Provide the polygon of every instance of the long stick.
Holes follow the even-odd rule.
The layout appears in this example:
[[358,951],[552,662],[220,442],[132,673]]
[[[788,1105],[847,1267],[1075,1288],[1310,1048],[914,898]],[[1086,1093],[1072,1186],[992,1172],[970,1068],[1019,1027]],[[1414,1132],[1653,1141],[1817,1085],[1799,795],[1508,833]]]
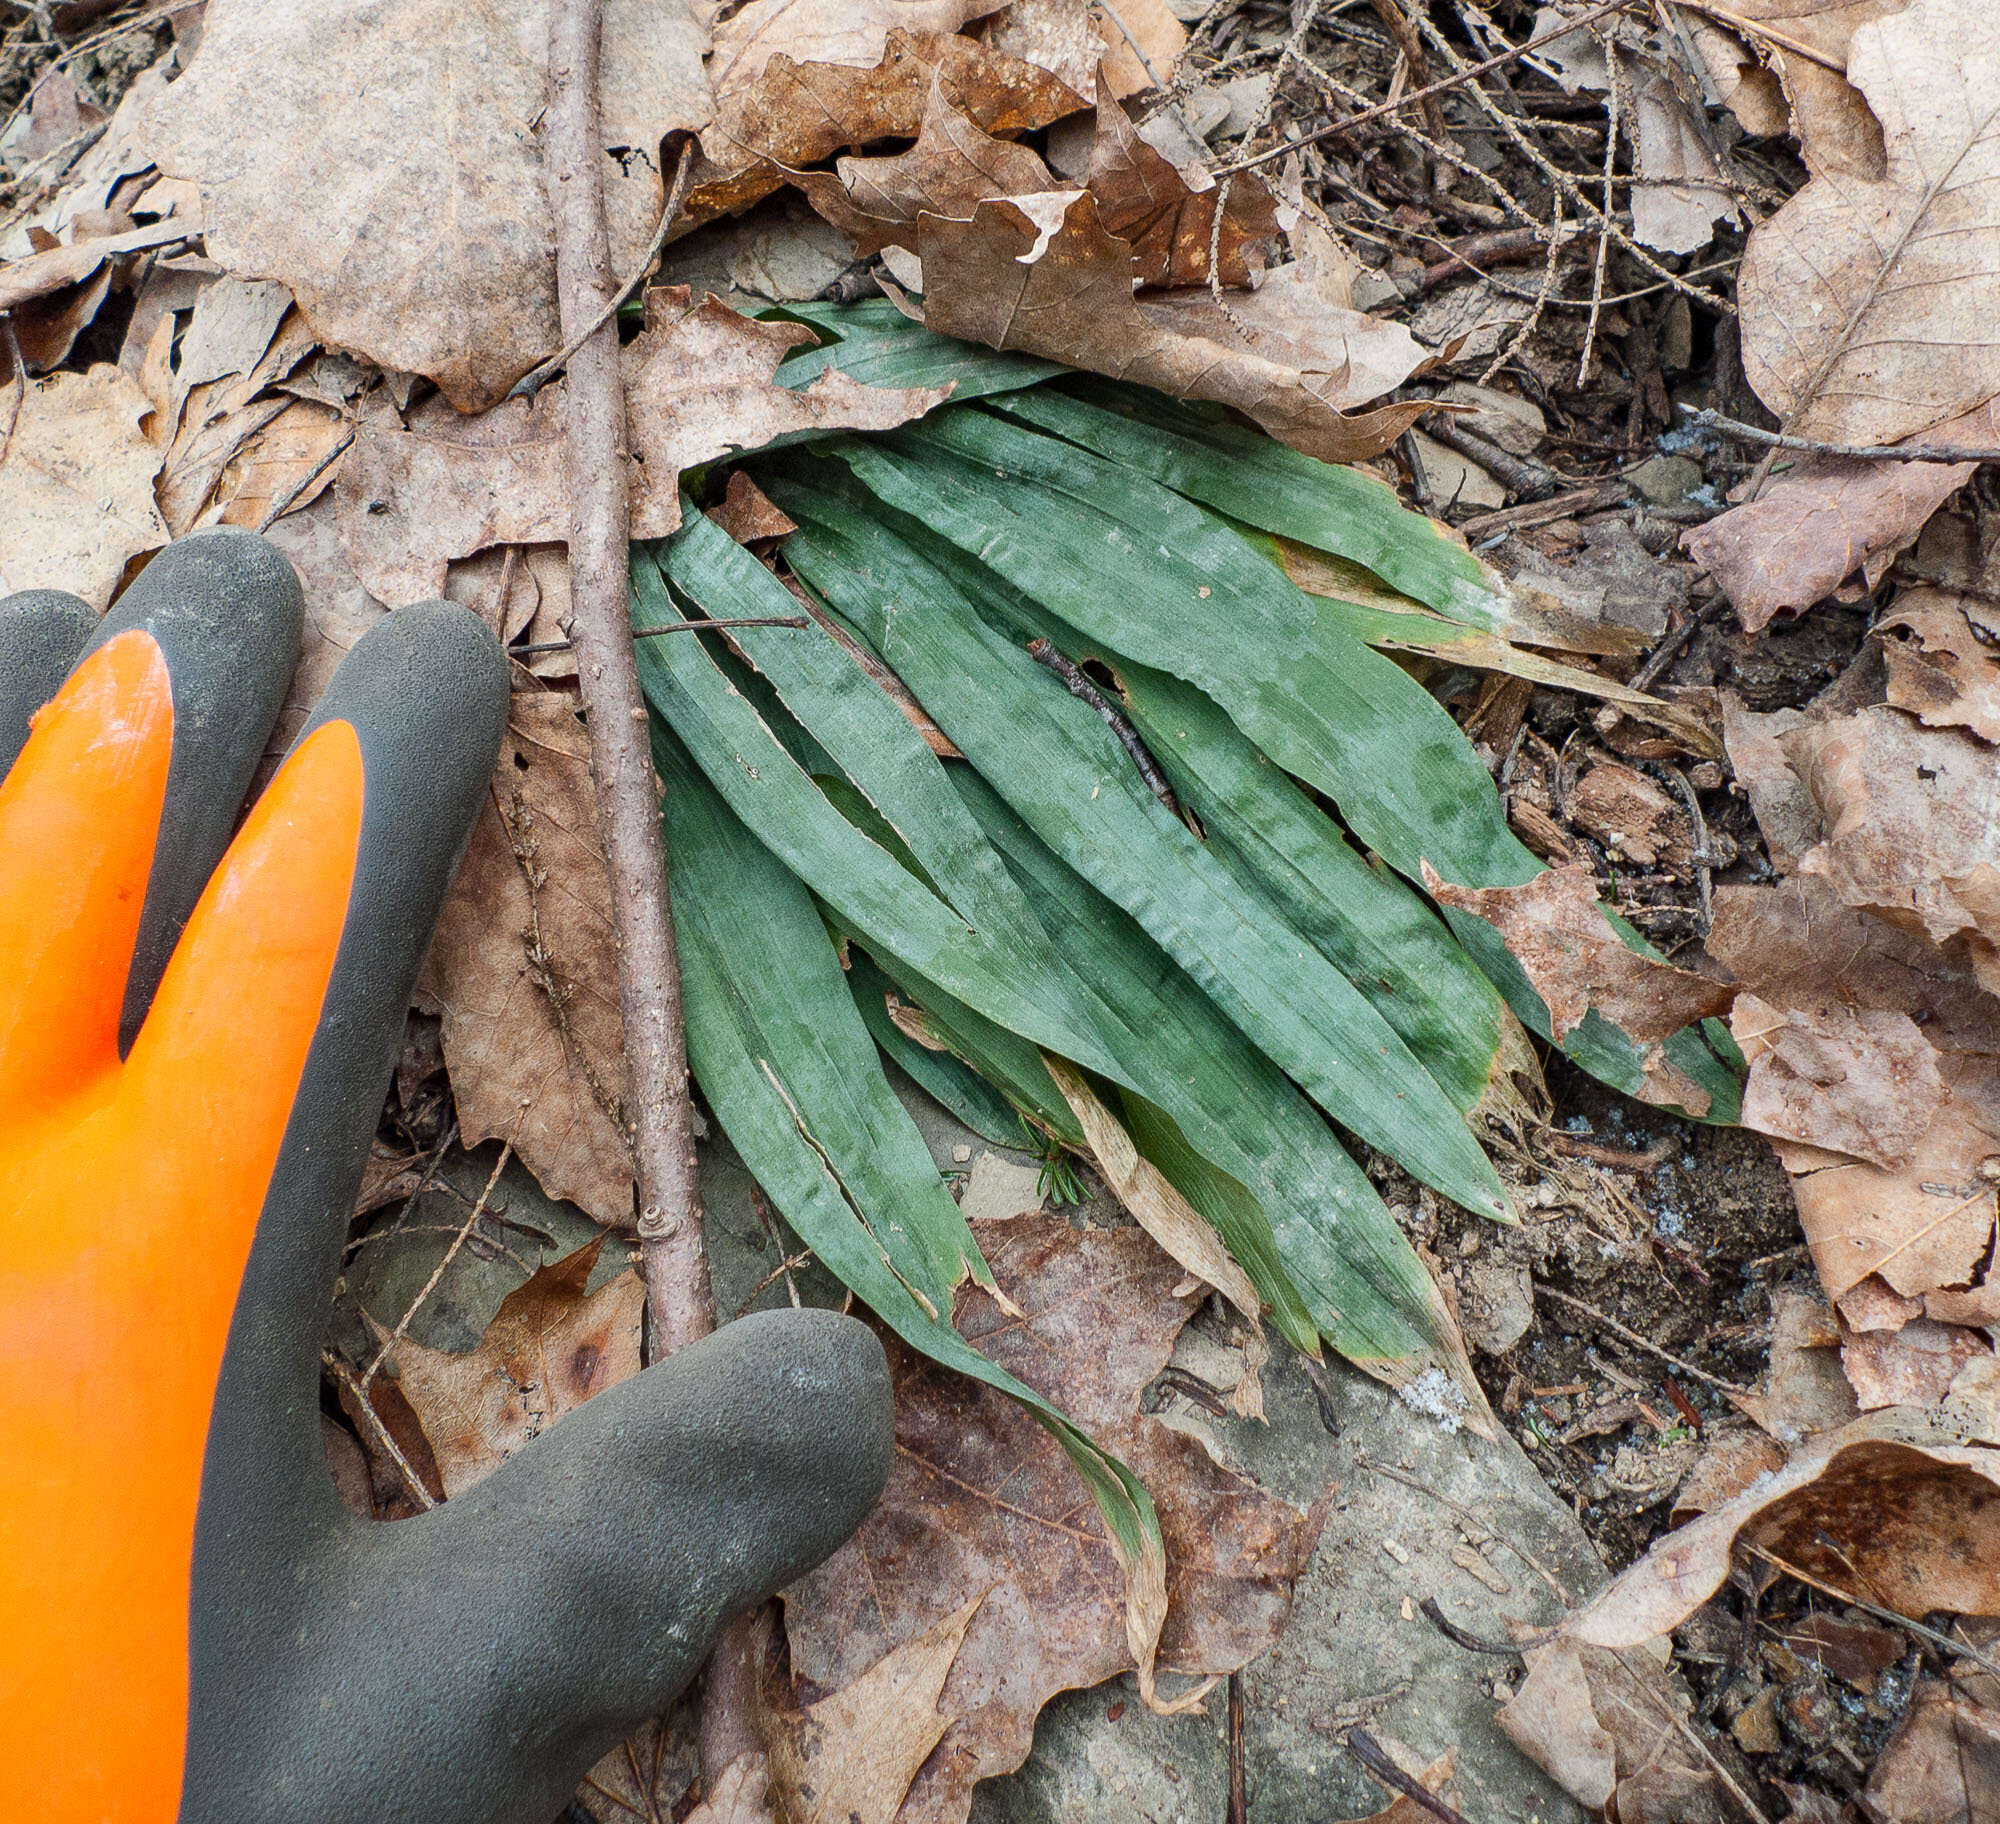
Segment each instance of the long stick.
[[[711,1332],[716,1325],[691,1127],[680,980],[653,768],[628,612],[628,520],[626,424],[617,325],[605,307],[614,294],[603,200],[598,98],[602,0],[556,0],[551,9],[550,87],[545,146],[556,241],[560,321],[565,346],[587,330],[567,365],[564,408],[571,515],[569,550],[573,642],[590,733],[599,823],[610,875],[624,1037],[625,1111],[634,1153],[649,1359],[659,1359]],[[754,1694],[754,1617],[745,1616],[725,1629],[713,1652],[700,1729],[705,1778],[712,1789],[730,1762],[757,1745],[748,1705]]]

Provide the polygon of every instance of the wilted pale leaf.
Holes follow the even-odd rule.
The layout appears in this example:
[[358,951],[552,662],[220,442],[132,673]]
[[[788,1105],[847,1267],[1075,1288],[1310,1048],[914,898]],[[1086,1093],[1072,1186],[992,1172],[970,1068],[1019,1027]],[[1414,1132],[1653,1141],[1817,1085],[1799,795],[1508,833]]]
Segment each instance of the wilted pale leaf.
[[1863,26],[1852,35],[1847,68],[1883,123],[1888,174],[1876,184],[1845,177],[1817,178],[1753,232],[1739,275],[1744,370],[1760,397],[1800,435],[1849,442],[1891,442],[1968,411],[2000,392],[2000,13],[1947,0],[1916,0],[1905,12]]
[[[547,92],[547,4],[512,6],[477,0],[442,11],[419,0],[344,0],[308,7],[214,0],[193,65],[154,105],[148,141],[163,171],[202,182],[209,254],[241,276],[277,278],[289,286],[327,341],[363,352],[384,367],[427,374],[461,410],[482,409],[559,344],[552,235],[538,127]],[[683,0],[609,0],[605,7],[603,116],[604,178],[614,266],[627,272],[653,234],[665,193],[656,150],[665,134],[701,127],[710,111],[701,32]]]
[[164,455],[140,430],[152,406],[135,382],[116,367],[101,363],[83,373],[61,372],[27,386],[4,465],[0,465],[0,590],[63,589],[81,596],[101,611],[108,605],[130,559],[165,545],[170,535],[154,501],[154,482]]

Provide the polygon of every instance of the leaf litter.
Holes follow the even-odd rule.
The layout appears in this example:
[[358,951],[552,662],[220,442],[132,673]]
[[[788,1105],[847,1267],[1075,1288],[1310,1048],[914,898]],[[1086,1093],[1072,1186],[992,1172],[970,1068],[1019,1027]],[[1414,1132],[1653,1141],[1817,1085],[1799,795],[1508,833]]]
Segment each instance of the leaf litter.
[[[833,427],[874,433],[954,401],[1012,398],[1057,438],[1098,436],[1048,361],[1129,383],[1110,399],[1146,433],[1115,456],[1279,539],[1356,641],[1397,654],[1478,736],[1509,823],[1569,867],[1433,890],[1459,916],[1491,916],[1527,981],[1521,1017],[1623,1089],[1734,1109],[1718,1024],[1695,1078],[1679,1029],[1726,1014],[1748,1077],[1743,1119],[1772,1138],[1790,1173],[1822,1297],[1784,1290],[1760,1392],[1729,1388],[1755,1429],[1718,1428],[1676,1508],[1696,1515],[1544,1645],[1509,1715],[1577,1795],[1625,1817],[1735,1815],[1748,1780],[1831,1817],[1843,1793],[1883,1818],[1977,1815],[1997,1693],[1965,1674],[1981,1636],[1949,1634],[1937,1670],[1898,1684],[1889,1660],[1855,1661],[1873,1755],[1837,1779],[1796,1759],[1841,1629],[1905,1641],[1918,1616],[1992,1612],[1966,1516],[1988,1500],[1995,1422],[1995,1162],[2000,1162],[1990,790],[1997,739],[1989,577],[1933,547],[1975,464],[1889,464],[1838,453],[1848,443],[1991,443],[1978,284],[1937,285],[1985,242],[1988,25],[1958,1],[1683,9],[1672,33],[1578,33],[1557,60],[1603,100],[1631,231],[1580,236],[1557,216],[1495,397],[1527,392],[1540,426],[1468,461],[1515,505],[1492,566],[1380,509],[1266,526],[1256,499],[1302,502],[1295,479],[1223,499],[1221,477],[1290,456],[1379,459],[1442,370],[1474,375],[1395,321],[1447,254],[1445,293],[1491,303],[1493,254],[1431,228],[1481,230],[1498,165],[1412,189],[1403,155],[1365,133],[1217,179],[1222,144],[1262,150],[1349,81],[1388,86],[1367,25],[1259,38],[1226,9],[1189,33],[1163,10],[757,2],[636,41],[628,8],[608,7],[607,162],[621,275],[654,234],[679,133],[699,133],[686,226],[791,185],[855,242],[881,289],[927,325],[794,299],[798,319],[749,322],[718,304],[653,290],[630,343],[635,522],[642,536],[672,531],[683,482],[774,569],[807,532],[732,459]],[[560,447],[543,397],[498,403],[556,341],[538,155],[530,132],[542,76],[540,17],[424,41],[366,108],[330,108],[352,20],[271,21],[217,0],[192,70],[172,83],[173,54],[118,96],[45,76],[32,107],[63,175],[14,215],[7,283],[31,376],[17,390],[0,486],[18,491],[0,553],[8,585],[45,581],[108,600],[154,548],[199,524],[269,525],[306,586],[308,658],[285,712],[301,719],[333,659],[393,607],[442,592],[470,602],[541,676],[517,700],[496,787],[426,978],[464,1141],[509,1136],[546,1184],[614,1228],[630,1219],[616,1108],[589,1087],[618,1079],[585,740],[566,670]],[[1137,1412],[1140,1362],[1107,1406],[1091,1373],[1019,1349],[1018,1252],[1045,1230],[1056,1253],[1117,1246],[1161,1282],[1152,1316],[1087,1328],[1071,1350],[1138,1325],[1152,1360],[1196,1289],[1135,1230],[1082,1233],[1039,1216],[984,1226],[896,1323],[904,1423],[947,1465],[959,1414],[1037,1454],[1052,1513],[1101,1540],[1139,1510],[1081,1500],[1076,1439],[926,1360],[952,1354],[940,1314],[1062,1409],[1158,1497],[1162,1668],[1211,1673],[1242,1662],[1282,1627],[1311,1520],[1206,1461],[1162,1452]],[[1597,577],[1611,574],[1602,505],[1517,524],[1527,478],[1606,433],[1593,349],[1619,349],[1632,403],[1619,436],[1672,428],[1703,271],[1666,295],[1614,300],[1644,248],[1748,234],[1739,302],[1747,380],[1789,431],[1832,444],[1738,487],[1739,505],[1662,492],[1639,540],[1684,526],[1692,553],[1752,630],[1873,588],[1882,612],[1825,700],[1781,682],[1759,648],[1695,627],[1685,662],[1629,680],[1646,640],[1691,612],[1674,602],[1626,641]],[[974,1775],[1024,1751],[1043,1694],[979,1695],[991,1596],[913,1587],[909,1612],[840,1660],[844,1690],[803,1668],[839,1653],[795,1599],[787,1798],[862,1816],[962,1815]],[[906,1021],[1041,1141],[1099,1169],[1207,1281],[1252,1314],[1280,1294],[1232,1176],[1190,1107],[1184,1134],[1112,1080],[1040,1073],[922,975],[891,988]],[[433,1499],[554,1415],[503,1397],[524,1356],[608,1326],[634,1365],[629,1274],[591,1299],[572,1260],[540,1269],[472,1357],[404,1341],[371,1392]],[[1786,1624],[1784,1652],[1820,1656],[1744,1706],[1700,1702],[1661,1670],[1671,1635],[1701,1680],[1696,1638],[1747,1576],[1766,1603],[1803,1592],[1846,1608]],[[1088,1547],[1088,1664],[1146,1663],[1130,1617],[1139,1544]],[[960,752],[861,631],[811,605],[932,754]],[[661,1736],[595,1789],[634,1816],[686,1786]],[[463,143],[410,132],[442,69],[478,98]],[[1235,52],[1276,71],[1247,112],[1216,111],[1207,66]],[[1454,1299],[1467,1276],[1421,1197],[1410,1264]],[[1660,1605],[1599,1640],[1622,1591],[1689,1564],[1685,1608]],[[438,197],[486,226],[430,258],[406,224]],[[335,117],[377,152],[360,162],[292,124]],[[1586,553],[1585,591],[1557,599],[1533,580]],[[1904,1586],[1868,1554],[1865,1527],[1886,1514]],[[1674,950],[1650,959],[1595,910],[1602,903]],[[367,1416],[341,1392],[367,1477],[382,1470]],[[1437,1290],[1426,1349],[1464,1361]],[[378,1201],[421,1156],[387,1139]],[[1486,1391],[1519,1427],[1532,1399],[1485,1373]],[[767,714],[816,779],[813,730]],[[1707,95],[1732,107],[1752,138],[1723,147]],[[1749,467],[1682,444],[1725,484]],[[1501,26],[1468,24],[1480,54],[1505,46]]]

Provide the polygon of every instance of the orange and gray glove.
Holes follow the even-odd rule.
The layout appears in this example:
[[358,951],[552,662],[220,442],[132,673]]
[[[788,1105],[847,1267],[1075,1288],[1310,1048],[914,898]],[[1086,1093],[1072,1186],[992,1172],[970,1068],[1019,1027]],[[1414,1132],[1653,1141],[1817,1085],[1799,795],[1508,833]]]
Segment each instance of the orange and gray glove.
[[231,839],[238,807],[282,702],[302,634],[299,584],[275,547],[248,533],[210,531],[160,554],[101,624],[75,599],[46,591],[0,601],[0,1619],[0,1817],[28,1824],[548,1824],[589,1765],[687,1683],[719,1622],[822,1560],[867,1514],[888,1472],[891,1409],[882,1349],[860,1323],[812,1310],[752,1316],[598,1397],[465,1495],[415,1520],[375,1524],[341,1506],[321,1451],[319,1358],[345,1227],[399,1043],[410,985],[495,761],[508,688],[498,646],[474,615],[439,603],[398,611],[354,646],[285,764]]

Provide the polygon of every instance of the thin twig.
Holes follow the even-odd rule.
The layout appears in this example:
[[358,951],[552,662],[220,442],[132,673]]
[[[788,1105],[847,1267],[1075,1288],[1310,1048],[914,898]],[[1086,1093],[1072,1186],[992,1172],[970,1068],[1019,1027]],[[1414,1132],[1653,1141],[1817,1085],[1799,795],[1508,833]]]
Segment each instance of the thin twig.
[[507,397],[534,397],[544,385],[563,371],[584,343],[608,323],[632,293],[651,272],[684,205],[691,182],[696,138],[692,134],[685,139],[654,237],[629,277],[616,290],[585,329],[565,344],[563,348],[528,372],[511,388]]
[[1698,799],[1689,782],[1677,767],[1664,763],[1646,763],[1649,770],[1672,784],[1689,816],[1692,830],[1692,862],[1695,869],[1701,917],[1700,937],[1706,937],[1713,923],[1712,874],[1708,827]]
[[[632,630],[631,638],[637,639],[681,632],[704,632],[746,627],[807,628],[811,623],[804,617],[779,616],[726,618],[683,622],[662,626]],[[510,648],[510,656],[521,657],[570,650],[576,642],[569,638]]]
[[1225,1816],[1226,1824],[1247,1824],[1247,1781],[1245,1759],[1245,1698],[1241,1669],[1229,1673],[1227,1684],[1227,1740],[1228,1786]]
[[1468,1651],[1499,1657],[1520,1658],[1526,1646],[1533,1645],[1548,1637],[1546,1632],[1537,1639],[1517,1644],[1487,1640],[1460,1627],[1445,1616],[1436,1598],[1426,1596],[1419,1605],[1419,1611],[1444,1637]]
[[1969,1643],[1943,1634],[1921,1621],[1839,1589],[1753,1543],[1745,1542],[1742,1549],[1793,1579],[1819,1591],[1834,1600],[1855,1607],[1915,1634],[1941,1650],[1970,1659],[1988,1674],[2000,1675],[2000,1662]]
[[10,405],[4,436],[0,438],[0,466],[4,464],[10,454],[21,411],[25,402],[26,386],[25,360],[12,314],[0,318],[0,326],[4,326],[5,340],[13,371],[13,382],[10,392]]
[[1719,22],[1747,37],[1758,38],[1845,78],[1847,67],[1844,59],[1834,57],[1764,21],[1756,20],[1707,0],[1678,0],[1680,4]]
[[1180,820],[1184,814],[1173,791],[1131,723],[1101,693],[1082,670],[1044,638],[1037,638],[1027,647],[1030,655],[1061,680],[1072,695],[1093,709],[1115,735],[1148,788],[1170,814]]
[[1684,614],[1677,626],[1667,634],[1647,657],[1631,680],[1631,688],[1641,691],[1649,691],[1687,645],[1695,630],[1725,605],[1725,598],[1718,596],[1699,610]]
[[1613,229],[1614,193],[1614,169],[1621,122],[1622,84],[1618,67],[1615,36],[1602,26],[1596,33],[1606,59],[1608,81],[1606,138],[1602,169],[1603,212],[1594,261],[1590,305],[1576,383],[1580,389],[1586,385],[1600,320],[1609,248]]
[[1470,82],[1484,74],[1547,47],[1587,25],[1621,10],[1629,0],[1611,0],[1520,46],[1503,51],[1479,63],[1455,70],[1450,76],[1299,137],[1215,170],[1216,177],[1244,171],[1282,158],[1302,148],[1345,133]]
[[[633,1148],[642,1272],[646,1282],[647,1358],[658,1359],[714,1331],[715,1315],[693,1139],[680,977],[657,792],[628,607],[629,517],[625,407],[603,192],[599,92],[602,0],[558,0],[550,9],[549,99],[545,119],[545,158],[556,237],[559,314],[569,356],[564,400],[573,640],[590,735],[599,827],[610,880],[624,1039],[625,1109]],[[710,1783],[744,1753],[761,1752],[754,1729],[755,1643],[748,1616],[727,1624],[712,1653],[700,1729],[703,1764]]]
[[513,1142],[511,1136],[502,1146],[500,1154],[479,1196],[445,1252],[422,1287],[412,1300],[391,1334],[384,1338],[360,1379],[359,1388],[364,1395],[396,1347],[404,1338],[411,1323],[437,1287],[486,1209],[491,1196],[512,1155]]
[[402,1479],[411,1498],[425,1511],[433,1510],[438,1504],[366,1395],[347,1364],[330,1350],[323,1348],[321,1358],[323,1364],[345,1388],[357,1409]]
[[1463,1814],[1402,1771],[1370,1733],[1359,1728],[1348,1730],[1344,1744],[1347,1752],[1380,1784],[1404,1796],[1444,1824],[1469,1824]]
[[1533,501],[1546,499],[1562,490],[1562,478],[1544,465],[1519,457],[1447,416],[1438,416],[1425,425],[1425,434],[1486,470],[1520,500]]
[[1578,1312],[1604,1327],[1629,1346],[1666,1362],[1705,1384],[1725,1393],[1746,1398],[1754,1396],[1751,1390],[1713,1375],[1643,1337],[1597,1309],[1536,1279],[1533,1286],[1536,1292]]
[[346,451],[353,443],[356,433],[351,427],[342,439],[308,473],[269,508],[256,527],[258,533],[264,533],[297,502]]
[[1913,443],[1890,445],[1853,445],[1832,443],[1765,430],[1706,409],[1696,409],[1684,404],[1680,408],[1693,424],[1718,431],[1736,440],[1780,450],[1831,457],[1889,461],[1954,464],[2000,462],[2000,447],[1988,446],[1932,445]]

